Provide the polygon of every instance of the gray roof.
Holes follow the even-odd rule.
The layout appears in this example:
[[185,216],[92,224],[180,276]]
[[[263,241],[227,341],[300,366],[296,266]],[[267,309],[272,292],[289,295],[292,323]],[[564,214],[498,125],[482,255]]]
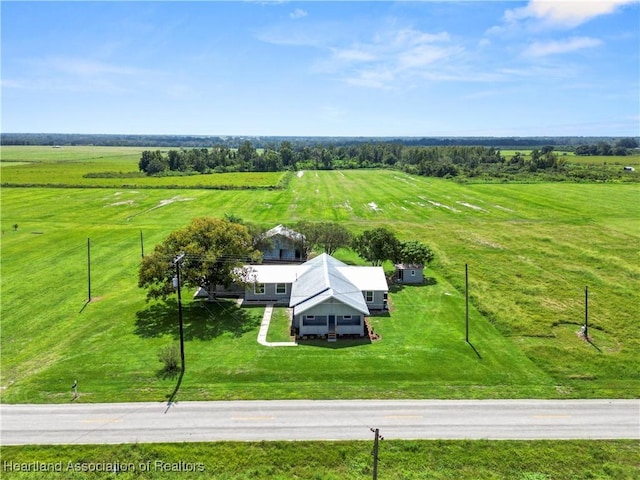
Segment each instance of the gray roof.
[[278,235],[294,240],[304,240],[304,235],[291,229],[286,227],[280,224],[275,227],[271,229],[264,233],[264,237],[269,238]]
[[419,264],[415,263],[417,264],[395,264],[395,268],[397,269],[408,270],[408,269],[415,270],[420,270],[424,269],[424,265],[423,264]]
[[292,285],[289,307],[294,307],[295,314],[299,314],[329,299],[334,299],[349,306],[368,316],[369,311],[360,288],[349,280],[339,269],[347,265],[324,253],[304,263],[303,266],[307,267]]

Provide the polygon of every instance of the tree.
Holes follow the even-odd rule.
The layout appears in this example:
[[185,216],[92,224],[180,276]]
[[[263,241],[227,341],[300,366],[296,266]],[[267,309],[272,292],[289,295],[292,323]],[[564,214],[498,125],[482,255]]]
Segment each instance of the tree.
[[346,228],[336,222],[321,223],[322,233],[319,240],[324,252],[332,256],[338,248],[350,246],[352,237],[351,233]]
[[257,157],[257,153],[255,148],[251,142],[247,140],[248,141],[244,141],[237,151],[238,159],[238,163],[237,161],[239,171],[244,171],[248,169],[252,164],[253,160]]
[[150,162],[153,157],[153,152],[151,151],[143,151],[141,155],[141,157],[139,161],[139,170],[146,173],[147,171],[148,166]]
[[616,147],[629,148],[636,148],[638,147],[638,143],[636,139],[634,138],[624,138],[617,140],[615,144]]
[[138,286],[147,289],[147,300],[160,298],[164,300],[174,292],[173,281],[176,269],[172,264],[173,259],[180,253],[186,253],[180,265],[183,284],[192,288],[203,287],[212,298],[216,285],[228,286],[233,282],[247,281],[247,272],[241,272],[242,265],[249,261],[259,261],[261,253],[253,248],[251,236],[246,226],[226,220],[205,217],[193,219],[185,228],[174,231],[161,243],[156,246],[153,252],[142,259],[138,274]]
[[291,142],[287,141],[283,141],[280,145],[279,151],[283,166],[286,168],[295,168],[293,151]]
[[294,229],[304,235],[305,239],[304,246],[306,250],[305,253],[307,257],[315,248],[320,248],[329,255],[333,255],[338,248],[343,247],[349,247],[351,243],[352,235],[346,228],[339,224],[334,222],[301,222],[296,225]]
[[395,263],[418,264],[426,265],[434,259],[434,252],[426,245],[418,241],[413,240],[411,241],[403,241],[399,242],[399,246],[397,256],[394,260]]
[[603,142],[598,142],[597,146],[598,148],[598,155],[602,155],[605,156],[612,155],[612,149],[610,144],[602,141]]
[[352,243],[352,247],[361,257],[375,265],[380,265],[386,260],[393,260],[397,258],[399,248],[400,244],[398,240],[392,232],[384,227],[380,227],[375,229],[365,231],[361,234],[356,236]]
[[159,173],[167,169],[169,166],[167,159],[165,159],[160,150],[154,151],[143,151],[141,155],[141,159],[139,161],[139,170],[144,172],[148,175]]

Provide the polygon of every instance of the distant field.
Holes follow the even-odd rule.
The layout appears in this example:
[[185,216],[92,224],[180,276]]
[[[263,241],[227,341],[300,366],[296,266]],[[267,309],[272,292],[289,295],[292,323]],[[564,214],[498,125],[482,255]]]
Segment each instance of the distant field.
[[[401,239],[418,239],[433,247],[437,259],[427,274],[437,280],[436,285],[397,289],[391,293],[392,315],[372,318],[383,340],[372,344],[322,344],[276,349],[258,346],[256,339],[263,308],[238,309],[228,304],[205,306],[185,299],[187,371],[179,392],[179,399],[272,398],[374,398],[637,397],[640,393],[638,322],[638,284],[640,273],[638,206],[640,190],[635,184],[593,184],[467,185],[387,171],[309,171],[293,178],[285,190],[246,191],[2,188],[2,346],[1,398],[3,402],[68,402],[70,380],[79,378],[82,401],[166,400],[173,390],[176,380],[159,375],[158,349],[177,340],[176,304],[146,304],[136,278],[142,232],[146,251],[195,216],[233,214],[266,227],[303,220],[337,220],[355,232],[383,225],[393,229]],[[464,343],[464,263],[469,265],[473,310],[471,340],[476,350]],[[584,320],[584,285],[590,286],[590,321],[593,343],[585,343],[576,334]],[[92,290],[95,301],[86,306],[86,241],[92,241]],[[337,252],[346,261],[359,261],[350,251]],[[238,182],[248,181],[244,174],[237,174]]]
[[[631,155],[623,156],[584,156],[576,155],[572,152],[555,151],[555,153],[570,163],[599,165],[634,166],[640,165],[640,153],[635,153]],[[514,156],[516,152],[520,152],[526,157],[530,156],[531,150],[506,150],[501,150],[502,157],[510,158]]]
[[[142,151],[149,148],[133,147],[54,147],[3,146],[1,150],[1,168],[0,179],[3,184],[27,186],[57,186],[133,188],[166,187],[198,188],[231,187],[274,187],[283,176],[285,172],[252,172],[240,175],[226,173],[205,175],[154,177],[140,176],[138,165]],[[124,174],[122,178],[86,178],[87,174],[104,174],[106,173]]]
[[567,161],[574,163],[616,166],[632,166],[636,167],[640,166],[640,154],[634,154],[636,155],[620,156],[580,156],[574,155],[567,158]]
[[50,146],[1,146],[1,162],[7,162],[20,161],[54,163],[55,162],[75,162],[110,161],[129,164],[130,166],[135,164],[135,168],[137,171],[137,163],[140,158],[142,151],[151,149],[144,147],[111,147],[89,146],[66,146],[57,148]]

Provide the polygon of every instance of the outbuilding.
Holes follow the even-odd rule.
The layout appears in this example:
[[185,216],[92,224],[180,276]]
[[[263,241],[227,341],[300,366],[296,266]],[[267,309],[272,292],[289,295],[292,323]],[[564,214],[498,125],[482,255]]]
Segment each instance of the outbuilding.
[[266,232],[263,237],[270,241],[270,246],[263,251],[263,261],[268,262],[299,262],[304,261],[305,241],[304,235],[280,224]]
[[396,283],[403,284],[420,284],[424,283],[424,274],[423,272],[424,268],[424,264],[396,264],[395,266],[394,279]]

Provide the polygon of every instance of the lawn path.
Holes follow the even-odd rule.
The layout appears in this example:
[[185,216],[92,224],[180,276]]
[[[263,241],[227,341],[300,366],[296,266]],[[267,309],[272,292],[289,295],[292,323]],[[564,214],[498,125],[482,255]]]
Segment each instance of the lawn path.
[[258,343],[265,346],[272,347],[280,347],[297,346],[297,342],[269,342],[266,340],[269,327],[273,310],[273,304],[268,304],[265,308],[262,321],[258,335]]

